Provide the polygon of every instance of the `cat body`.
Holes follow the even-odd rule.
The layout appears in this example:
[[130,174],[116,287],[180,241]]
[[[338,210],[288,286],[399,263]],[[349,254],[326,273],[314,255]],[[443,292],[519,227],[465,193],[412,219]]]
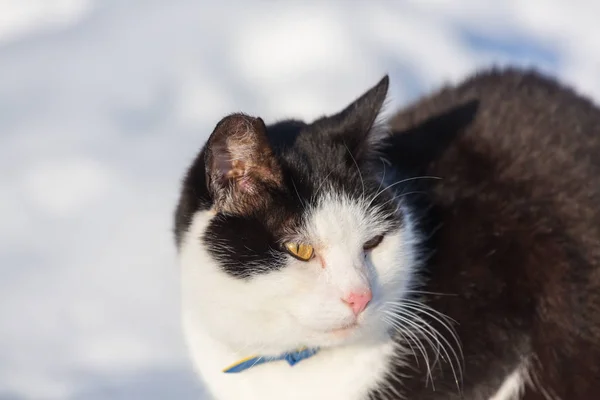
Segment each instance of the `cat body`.
[[[210,393],[217,399],[432,399],[502,400],[519,399],[592,399],[600,395],[600,110],[568,89],[531,71],[495,70],[479,74],[454,87],[449,87],[421,100],[379,125],[377,120],[387,92],[387,77],[341,112],[312,122],[284,121],[266,127],[261,119],[235,113],[222,119],[186,174],[175,220],[175,231],[182,271],[183,326],[194,364]],[[269,362],[232,374],[222,370],[248,356],[270,357],[302,347],[318,349],[316,354],[291,366],[284,361]]]

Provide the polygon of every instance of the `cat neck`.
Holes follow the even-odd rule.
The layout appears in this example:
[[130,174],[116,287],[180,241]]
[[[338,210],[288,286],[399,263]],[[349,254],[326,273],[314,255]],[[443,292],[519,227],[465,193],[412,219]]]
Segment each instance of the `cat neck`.
[[286,361],[266,363],[235,374],[223,373],[223,367],[245,356],[210,335],[206,331],[184,315],[184,331],[194,366],[204,382],[205,387],[215,399],[231,400],[257,399],[272,400],[284,398],[289,399],[324,398],[335,400],[363,399],[369,391],[375,389],[388,371],[391,357],[397,355],[398,349],[392,340],[376,343],[358,343],[346,346],[322,349],[316,354],[291,367]]

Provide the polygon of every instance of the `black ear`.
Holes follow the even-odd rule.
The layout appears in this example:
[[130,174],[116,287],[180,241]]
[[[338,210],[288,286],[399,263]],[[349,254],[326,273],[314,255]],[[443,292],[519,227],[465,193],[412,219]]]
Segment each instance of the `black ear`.
[[378,83],[345,108],[339,115],[342,124],[348,129],[356,129],[356,134],[368,135],[374,123],[380,112],[387,95],[389,84],[389,78],[386,74]]
[[338,114],[324,118],[316,123],[321,125],[333,138],[342,140],[350,150],[355,157],[359,158],[362,152],[371,146],[368,144],[377,140],[377,138],[373,137],[376,120],[380,113],[388,92],[389,82],[389,78],[386,74],[378,83],[350,104]]
[[216,126],[207,143],[205,161],[208,187],[213,198],[216,211],[232,213],[241,213],[246,212],[260,204],[266,197],[264,191],[267,187],[280,185],[282,181],[281,170],[273,154],[268,142],[265,125],[261,118],[255,118],[239,113],[230,115],[222,119]]

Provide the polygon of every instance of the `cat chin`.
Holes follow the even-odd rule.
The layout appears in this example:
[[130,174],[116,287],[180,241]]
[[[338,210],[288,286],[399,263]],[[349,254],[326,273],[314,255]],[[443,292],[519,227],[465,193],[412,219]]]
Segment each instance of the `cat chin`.
[[312,334],[293,342],[287,340],[277,341],[277,338],[272,337],[269,344],[262,338],[258,337],[251,341],[249,337],[243,338],[238,338],[240,342],[230,343],[229,347],[236,350],[245,349],[241,352],[249,352],[254,354],[271,355],[277,355],[298,348],[304,347],[325,349],[338,348],[350,346],[367,346],[379,344],[389,341],[390,335],[385,326],[374,327],[356,326],[355,327],[343,328],[332,331],[326,331],[315,334]]
[[348,345],[368,345],[385,342],[391,338],[385,326],[374,327],[360,326],[353,326],[346,328],[342,328],[327,332],[329,340],[324,341],[323,346],[319,347],[332,347]]

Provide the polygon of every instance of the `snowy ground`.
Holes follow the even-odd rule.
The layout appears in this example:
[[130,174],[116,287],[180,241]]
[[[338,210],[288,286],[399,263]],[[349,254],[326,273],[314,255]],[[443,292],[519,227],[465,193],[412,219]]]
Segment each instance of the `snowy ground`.
[[392,106],[399,106],[446,81],[456,81],[478,67],[493,63],[532,65],[559,76],[600,102],[600,1],[530,1],[434,0],[347,2],[267,2],[178,0],[0,0],[0,372],[0,399],[128,400],[199,399],[201,392],[186,359],[179,328],[177,273],[170,231],[171,217],[182,172],[222,114],[238,110],[262,116],[268,121],[285,116],[310,118],[339,109],[386,73],[391,75]]

